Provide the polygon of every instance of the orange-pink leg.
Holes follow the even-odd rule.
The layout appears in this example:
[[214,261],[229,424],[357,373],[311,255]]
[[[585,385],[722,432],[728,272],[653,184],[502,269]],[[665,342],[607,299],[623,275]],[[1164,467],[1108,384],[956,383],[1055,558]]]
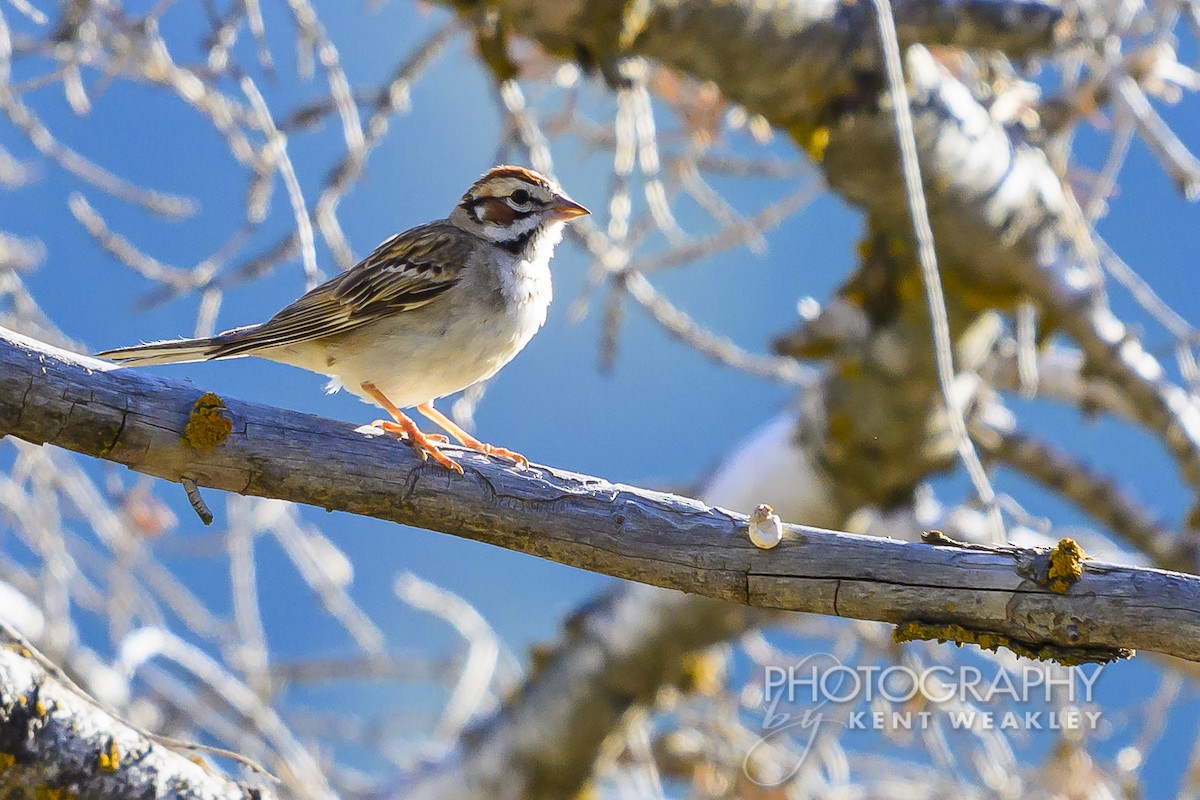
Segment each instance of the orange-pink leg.
[[496,456],[512,460],[523,469],[529,467],[529,460],[521,454],[514,451],[484,443],[472,436],[457,425],[450,419],[433,407],[432,402],[428,402],[417,406],[418,411],[447,432],[464,446],[491,456]]
[[390,433],[406,440],[424,461],[429,455],[441,466],[462,474],[462,467],[439,450],[436,443],[447,443],[449,439],[438,434],[426,435],[418,427],[415,422],[401,411],[372,383],[365,382],[360,384],[365,392],[390,414],[394,421],[377,420],[373,424]]

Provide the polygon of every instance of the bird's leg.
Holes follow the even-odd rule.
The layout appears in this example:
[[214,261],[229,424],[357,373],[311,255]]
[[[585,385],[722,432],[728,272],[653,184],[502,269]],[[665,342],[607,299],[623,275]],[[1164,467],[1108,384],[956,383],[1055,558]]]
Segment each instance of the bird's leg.
[[405,439],[424,461],[429,455],[440,465],[448,469],[463,473],[462,467],[439,450],[436,443],[439,439],[443,443],[447,442],[446,438],[436,434],[429,436],[420,431],[416,423],[401,411],[372,383],[366,381],[360,385],[365,392],[390,414],[394,421],[379,420],[372,423],[387,432]]
[[512,460],[523,469],[529,467],[529,460],[521,454],[514,451],[484,443],[472,436],[439,411],[434,408],[431,401],[416,406],[420,413],[446,431],[464,446],[491,456],[496,456]]

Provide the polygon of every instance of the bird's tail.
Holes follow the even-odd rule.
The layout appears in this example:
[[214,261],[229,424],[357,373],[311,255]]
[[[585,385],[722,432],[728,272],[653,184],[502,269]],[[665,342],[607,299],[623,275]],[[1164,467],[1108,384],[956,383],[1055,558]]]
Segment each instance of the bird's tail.
[[244,352],[230,353],[228,349],[230,345],[243,339],[245,334],[260,326],[254,325],[228,331],[213,337],[190,339],[168,340],[103,351],[95,354],[125,366],[151,366],[164,364],[196,362],[244,355]]

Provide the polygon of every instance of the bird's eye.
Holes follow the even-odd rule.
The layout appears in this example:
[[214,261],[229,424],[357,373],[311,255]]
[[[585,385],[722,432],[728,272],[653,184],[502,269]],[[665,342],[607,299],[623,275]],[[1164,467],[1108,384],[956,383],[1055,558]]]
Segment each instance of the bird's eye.
[[531,199],[530,193],[526,190],[522,189],[518,189],[511,193],[510,198],[515,205],[525,205],[529,203]]

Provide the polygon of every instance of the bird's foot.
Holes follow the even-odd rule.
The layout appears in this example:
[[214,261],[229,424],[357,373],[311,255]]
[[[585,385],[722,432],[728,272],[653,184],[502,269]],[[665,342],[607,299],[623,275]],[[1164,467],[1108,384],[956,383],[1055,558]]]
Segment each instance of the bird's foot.
[[[371,426],[380,428],[405,440],[409,438],[408,432],[400,425],[389,420],[376,420],[371,423]],[[449,444],[453,441],[447,435],[432,433],[422,433],[423,437],[429,441],[439,445],[445,444]]]
[[463,469],[458,463],[441,452],[437,445],[449,443],[449,438],[440,434],[426,434],[420,431],[413,423],[411,427],[386,420],[376,420],[372,424],[408,443],[424,462],[429,456],[442,467],[463,474]]
[[489,456],[499,457],[513,461],[520,469],[527,469],[530,463],[527,457],[517,452],[501,447],[494,446],[474,439],[469,439],[462,442],[465,447],[485,454]]
[[431,401],[417,406],[418,411],[448,432],[465,447],[490,456],[495,456],[513,461],[521,469],[528,469],[530,461],[520,453],[508,449],[487,444],[472,436],[441,412],[434,408]]

